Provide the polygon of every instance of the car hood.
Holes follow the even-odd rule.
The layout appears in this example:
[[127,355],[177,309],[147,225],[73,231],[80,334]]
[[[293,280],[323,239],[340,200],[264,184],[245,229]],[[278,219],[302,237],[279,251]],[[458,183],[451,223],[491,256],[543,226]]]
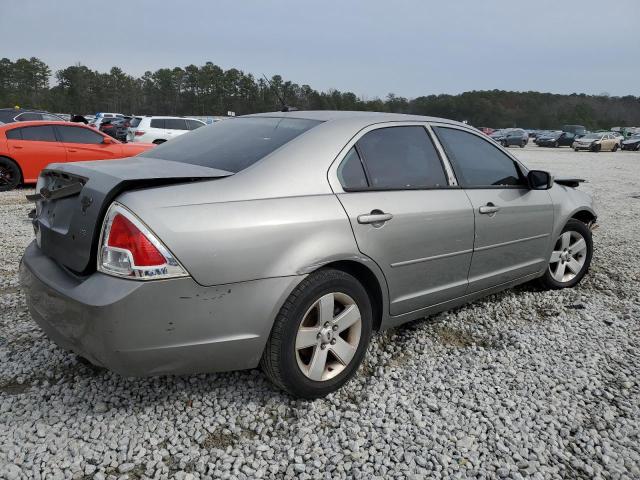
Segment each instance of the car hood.
[[639,143],[640,142],[640,138],[634,138],[632,139],[628,139],[623,141],[622,143],[626,145],[631,144]]

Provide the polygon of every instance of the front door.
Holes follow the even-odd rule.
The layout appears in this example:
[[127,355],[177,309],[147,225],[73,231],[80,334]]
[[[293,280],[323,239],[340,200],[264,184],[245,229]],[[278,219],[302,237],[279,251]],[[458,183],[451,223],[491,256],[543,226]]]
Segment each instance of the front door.
[[112,143],[104,144],[104,135],[89,127],[75,126],[66,126],[58,125],[56,128],[59,136],[66,149],[68,161],[72,162],[79,161],[109,159],[121,157],[121,146]]
[[378,264],[386,277],[389,290],[391,315],[399,315],[464,295],[467,288],[467,276],[472,256],[474,224],[473,212],[469,200],[462,189],[449,186],[440,158],[424,126],[413,125],[377,128],[365,134],[347,154],[338,169],[338,176],[345,190],[338,197],[349,217],[359,249]]
[[458,181],[463,187],[473,207],[475,222],[475,239],[473,256],[469,273],[469,294],[541,271],[547,263],[546,253],[550,244],[554,217],[553,206],[549,193],[545,190],[532,190],[528,188],[520,166],[514,160],[493,144],[480,136],[462,129],[441,126],[434,128],[455,171]]

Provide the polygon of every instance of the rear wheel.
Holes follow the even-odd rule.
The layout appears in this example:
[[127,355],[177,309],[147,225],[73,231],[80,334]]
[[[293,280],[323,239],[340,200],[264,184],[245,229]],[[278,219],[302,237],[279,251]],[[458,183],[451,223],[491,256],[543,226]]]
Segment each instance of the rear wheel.
[[7,191],[12,190],[18,186],[22,180],[22,176],[21,171],[17,164],[11,159],[4,157],[0,157],[0,191]]
[[557,148],[559,147],[559,143],[557,140],[554,144],[554,147]]
[[592,258],[593,250],[591,231],[586,224],[575,219],[570,219],[555,243],[547,270],[541,280],[542,285],[549,289],[556,289],[573,287],[582,279],[588,270]]
[[614,152],[616,152],[618,150],[619,146],[618,144],[615,144],[612,150]]
[[295,396],[310,399],[324,396],[338,389],[353,377],[364,357],[372,331],[372,313],[370,300],[365,289],[353,276],[338,270],[320,270],[308,276],[291,294],[281,309],[275,321],[261,360],[261,367],[272,382]]

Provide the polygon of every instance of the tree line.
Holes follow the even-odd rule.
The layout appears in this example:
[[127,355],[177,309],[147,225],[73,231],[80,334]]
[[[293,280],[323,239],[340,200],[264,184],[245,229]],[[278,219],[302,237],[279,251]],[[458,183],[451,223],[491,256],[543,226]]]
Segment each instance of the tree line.
[[79,64],[52,72],[46,63],[37,58],[11,60],[5,57],[0,60],[0,106],[7,107],[17,105],[25,108],[44,109],[48,111],[85,114],[106,111],[152,115],[226,115],[229,110],[239,115],[281,109],[281,101],[302,110],[363,110],[427,115],[466,121],[475,126],[541,128],[557,128],[564,124],[580,124],[592,129],[620,126],[640,126],[640,97],[574,94],[568,95],[536,92],[488,91],[471,91],[456,95],[429,95],[410,99],[391,93],[385,98],[363,99],[354,93],[335,90],[319,91],[306,84],[300,85],[276,75],[268,80],[234,68],[226,70],[209,61],[200,66],[192,65],[148,71],[139,77],[131,76],[115,66],[106,74]]

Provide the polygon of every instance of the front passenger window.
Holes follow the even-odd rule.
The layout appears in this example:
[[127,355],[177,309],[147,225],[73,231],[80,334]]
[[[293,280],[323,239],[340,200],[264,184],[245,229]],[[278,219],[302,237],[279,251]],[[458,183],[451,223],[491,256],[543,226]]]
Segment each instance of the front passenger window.
[[519,169],[513,160],[490,142],[471,133],[458,129],[443,127],[435,127],[436,134],[451,162],[460,184],[464,187],[472,188],[493,187],[524,186],[525,184]]

